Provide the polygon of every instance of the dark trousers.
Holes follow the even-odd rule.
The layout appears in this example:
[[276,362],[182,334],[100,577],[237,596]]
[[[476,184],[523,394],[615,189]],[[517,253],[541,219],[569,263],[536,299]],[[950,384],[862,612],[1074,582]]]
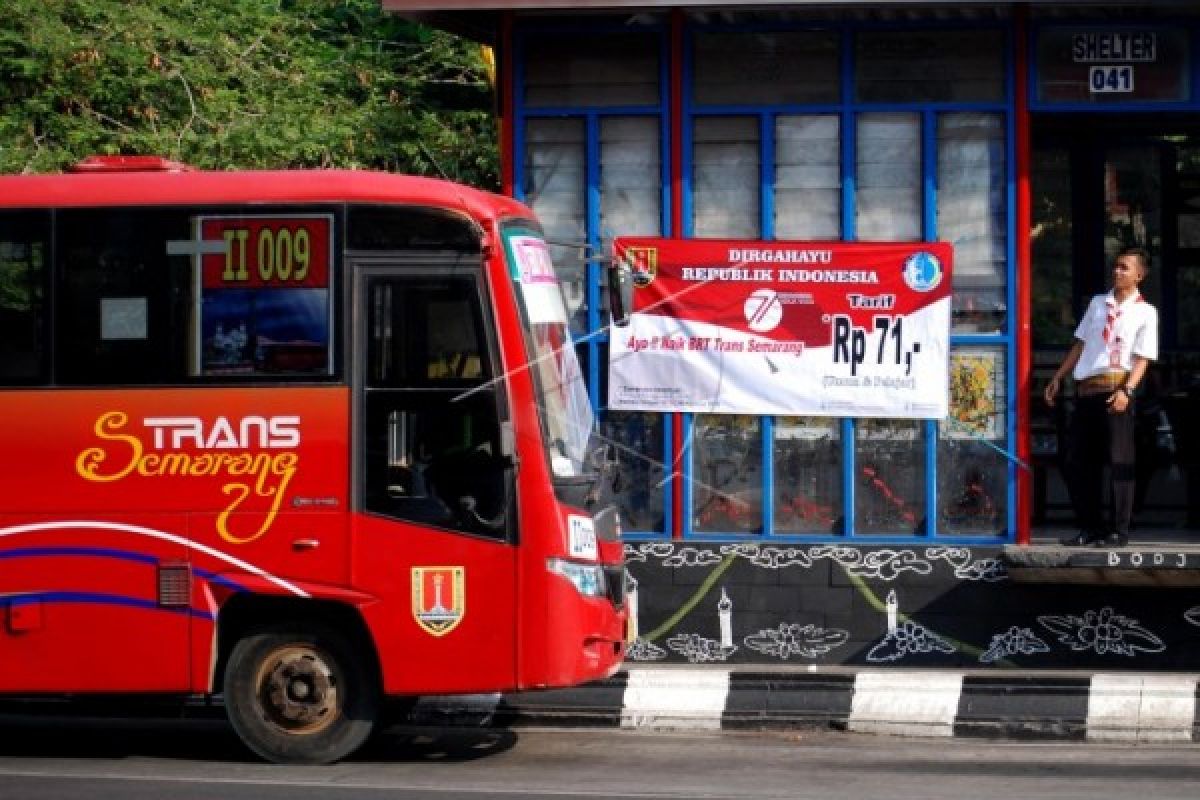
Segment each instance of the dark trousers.
[[[1135,481],[1135,425],[1134,406],[1132,401],[1122,414],[1109,414],[1107,404],[1108,394],[1097,394],[1077,398],[1071,426],[1070,446],[1066,467],[1067,483],[1076,519],[1082,530],[1097,533],[1110,530],[1122,535],[1128,535],[1134,501]],[[1103,471],[1106,463],[1110,466],[1113,509],[1111,528],[1104,525],[1103,511],[1105,504],[1103,480]]]

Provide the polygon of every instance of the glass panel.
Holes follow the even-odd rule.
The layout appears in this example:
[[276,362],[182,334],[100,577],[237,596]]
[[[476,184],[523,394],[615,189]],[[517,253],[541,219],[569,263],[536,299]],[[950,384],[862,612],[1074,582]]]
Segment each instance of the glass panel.
[[1006,369],[1005,352],[1002,347],[960,347],[952,350],[950,364],[950,416],[939,424],[938,459],[938,528],[940,533],[961,534],[999,534],[1005,529],[1007,517],[1007,459],[995,448],[1002,447],[1006,435],[1007,413]]
[[760,159],[758,118],[753,117],[700,117],[695,120],[693,150],[693,232],[696,237],[753,239],[759,237],[759,191]]
[[470,279],[453,280],[414,279],[379,282],[372,290],[372,324],[368,346],[368,380],[371,387],[401,388],[457,386],[465,382],[474,384],[492,375],[482,332],[478,293]]
[[[192,259],[167,256],[166,241],[193,239],[193,221],[185,211],[103,210],[76,210],[59,212],[57,236],[62,273],[56,313],[56,369],[59,380],[71,384],[155,384],[187,382],[194,374],[193,327],[195,304]],[[228,344],[239,362],[246,361],[249,338],[244,330],[230,329]]]
[[1075,324],[1072,303],[1073,245],[1073,215],[1070,156],[1066,148],[1037,148],[1032,153],[1032,223],[1031,227],[1033,288],[1032,295],[1032,337],[1035,348],[1070,346]]
[[1176,294],[1177,343],[1179,347],[1200,348],[1200,314],[1195,314],[1194,309],[1200,308],[1200,146],[1189,144],[1178,146],[1176,166],[1179,200],[1175,207],[1177,239]]
[[939,511],[938,526],[940,534],[969,534],[1000,535],[1004,533],[1007,521],[1007,460],[1000,452],[979,442],[943,439],[939,442],[938,457],[938,495]]
[[481,300],[473,279],[413,279],[373,279],[365,297],[367,344],[365,379],[364,482],[366,509],[395,518],[499,538],[506,536],[509,506],[509,466],[501,454],[495,387],[487,379],[492,375],[482,325]]
[[817,534],[840,533],[842,529],[842,471],[840,419],[781,417],[776,420],[774,428],[774,531],[781,534]]
[[838,34],[833,32],[775,32],[771,33],[699,33],[694,44],[695,86],[695,102],[699,104],[744,105],[772,105],[814,103],[837,103],[840,98]]
[[5,212],[0,215],[0,383],[27,383],[45,377],[45,285],[49,252],[49,213]]
[[925,478],[923,422],[919,420],[859,419],[856,425],[855,457],[856,473],[855,512],[855,532],[863,534],[912,534],[921,532],[925,515]]
[[775,137],[775,237],[781,239],[835,240],[841,237],[840,117],[831,115],[782,115],[776,118]]
[[858,239],[865,241],[916,241],[921,238],[922,224],[921,159],[921,117],[915,113],[871,113],[859,115],[857,121],[857,189],[856,194]]
[[[333,279],[333,216],[306,214],[267,216],[231,214],[204,215],[195,218],[202,240],[248,244],[231,244],[225,255],[201,255],[201,277],[198,281],[200,314],[192,322],[194,335],[199,342],[191,374],[204,376],[302,374],[319,375],[332,373],[331,306]],[[170,299],[147,297],[147,303],[170,306],[179,301],[177,296]],[[163,250],[169,251],[174,242],[168,240]]]
[[623,482],[617,499],[624,531],[651,532],[663,532],[665,525],[663,498],[663,483],[665,472],[663,463],[665,419],[663,415],[638,412],[609,412],[606,417],[606,433],[616,450],[616,454],[620,462]]
[[1002,101],[1004,97],[1004,54],[1006,49],[1004,32],[1000,30],[976,31],[945,31],[861,32],[856,35],[856,96],[860,102],[933,102]]
[[760,417],[746,415],[696,415],[693,424],[693,454],[692,473],[693,527],[696,532],[760,533],[762,524],[761,504],[762,500],[762,442]]
[[1003,331],[1006,315],[1007,213],[1004,115],[996,113],[946,113],[938,116],[937,238],[954,245],[953,286],[953,330],[957,333],[999,333]]
[[583,119],[529,119],[525,127],[526,145],[523,181],[524,199],[533,209],[542,223],[562,288],[573,333],[586,333],[586,245],[587,239],[585,201],[586,194],[585,127]]
[[[57,228],[58,256],[62,271],[55,326],[57,374],[63,383],[156,385],[186,382],[195,378],[316,378],[333,373],[332,308],[334,216],[306,208],[303,213],[232,209],[229,213],[197,214],[187,209],[84,209],[59,211]],[[234,242],[226,254],[205,254],[196,259],[188,253],[199,240]]]
[[1177,342],[1179,346],[1193,348],[1200,347],[1200,315],[1194,313],[1200,306],[1200,264],[1198,260],[1181,268],[1176,272],[1177,294],[1175,304],[1178,323]]
[[577,350],[570,337],[565,306],[548,249],[539,234],[521,225],[506,226],[502,231],[514,274],[519,277],[516,287],[526,329],[529,370],[535,385],[535,402],[542,412],[543,434],[552,473],[555,477],[574,478],[583,474],[590,440],[595,432],[595,420]]
[[554,33],[531,36],[525,48],[525,104],[529,107],[561,107],[635,105],[655,105],[659,103],[659,36],[651,33],[575,34]]
[[482,231],[470,220],[450,211],[408,207],[359,205],[348,208],[347,249],[446,251],[479,253],[481,249],[480,238]]
[[[1104,234],[1105,266],[1105,287],[1108,283],[1109,266],[1123,247],[1135,245],[1146,248],[1157,262],[1162,253],[1162,164],[1158,146],[1113,147],[1107,150],[1104,166],[1105,229]],[[1161,309],[1161,270],[1155,262],[1139,288],[1148,301]]]
[[659,120],[654,117],[605,117],[600,122],[600,167],[601,179],[600,218],[602,253],[611,254],[611,240],[617,236],[656,236],[662,233],[662,217],[661,146]]

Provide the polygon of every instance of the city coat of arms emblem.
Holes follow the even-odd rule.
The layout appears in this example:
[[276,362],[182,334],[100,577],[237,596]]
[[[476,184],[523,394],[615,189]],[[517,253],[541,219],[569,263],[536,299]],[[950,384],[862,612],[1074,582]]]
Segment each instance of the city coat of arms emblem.
[[636,287],[645,287],[654,281],[658,268],[658,251],[656,247],[630,246],[624,250],[624,259],[627,266],[630,270],[633,282]]
[[417,624],[431,635],[439,637],[451,632],[461,621],[465,613],[465,568],[461,566],[444,567],[412,567],[412,611]]

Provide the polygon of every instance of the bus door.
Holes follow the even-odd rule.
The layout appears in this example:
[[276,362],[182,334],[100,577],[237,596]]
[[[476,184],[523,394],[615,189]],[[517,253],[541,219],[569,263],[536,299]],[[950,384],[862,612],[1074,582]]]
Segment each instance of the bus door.
[[377,257],[353,262],[355,339],[354,356],[356,470],[353,478],[358,509],[355,548],[356,571],[365,589],[396,602],[383,604],[401,610],[383,623],[391,634],[379,638],[386,690],[401,693],[459,692],[512,684],[515,679],[516,559],[515,463],[503,436],[508,416],[491,315],[487,309],[479,255],[421,257],[409,254],[394,259]]

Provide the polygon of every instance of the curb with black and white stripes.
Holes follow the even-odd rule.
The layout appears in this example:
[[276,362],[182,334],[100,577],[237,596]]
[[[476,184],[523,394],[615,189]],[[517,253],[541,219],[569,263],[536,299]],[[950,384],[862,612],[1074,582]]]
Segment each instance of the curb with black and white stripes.
[[961,736],[1061,739],[1119,742],[1200,742],[1198,674],[1066,673],[986,673],[937,670],[789,671],[772,672],[710,668],[632,668],[603,681],[572,689],[422,699],[414,710],[415,719],[499,725],[530,725],[675,730],[826,728],[868,733],[937,737]]

